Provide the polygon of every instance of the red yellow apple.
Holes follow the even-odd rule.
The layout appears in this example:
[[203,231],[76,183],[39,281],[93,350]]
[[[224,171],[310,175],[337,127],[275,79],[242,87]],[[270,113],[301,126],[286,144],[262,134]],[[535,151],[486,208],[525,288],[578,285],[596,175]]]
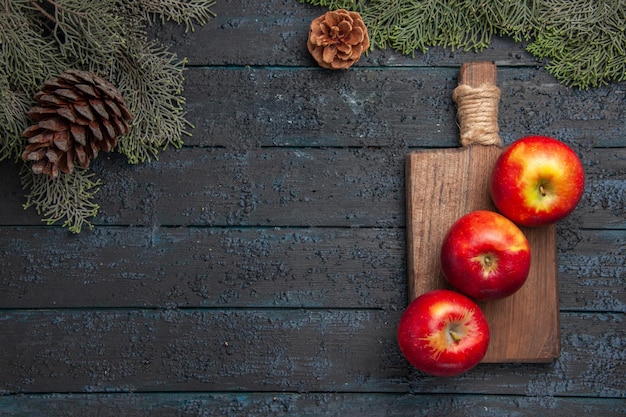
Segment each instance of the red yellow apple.
[[490,338],[489,327],[482,311],[475,302],[458,292],[445,289],[437,289],[423,294],[412,301],[404,312],[399,322],[397,334],[398,344],[403,355],[413,366],[423,372],[433,376],[455,376],[468,371],[480,362],[486,354]]
[[478,210],[467,214],[458,219],[449,229],[443,240],[440,253],[442,273],[450,285],[460,292],[476,300],[485,301],[500,299],[511,295],[521,288],[529,275],[531,254],[529,243],[523,232],[511,221],[502,215],[492,211]]
[[493,202],[502,214],[519,225],[534,227],[554,223],[568,216],[575,208],[582,196],[584,187],[584,172],[581,161],[573,150],[566,144],[556,139],[544,136],[527,136],[516,141],[505,149],[496,162],[491,175],[490,191]]

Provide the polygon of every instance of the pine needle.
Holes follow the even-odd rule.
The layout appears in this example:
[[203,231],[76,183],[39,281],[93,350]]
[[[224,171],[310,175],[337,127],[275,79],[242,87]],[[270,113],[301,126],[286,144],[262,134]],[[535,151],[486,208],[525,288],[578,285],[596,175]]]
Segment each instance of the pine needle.
[[191,0],[140,0],[135,3],[143,10],[144,16],[149,25],[155,23],[158,18],[162,24],[170,20],[180,25],[185,25],[185,32],[194,31],[196,24],[203,26],[212,18],[216,16],[209,8],[215,5],[215,1]]
[[30,1],[20,0],[0,0],[0,61],[5,68],[5,72],[8,76],[9,85],[15,90],[19,90],[23,92],[34,91],[47,79],[65,69],[66,64],[60,56],[53,40],[43,36],[43,29],[38,25],[37,16],[37,11],[30,6]]
[[21,155],[23,147],[22,133],[27,126],[27,119],[26,114],[30,105],[30,100],[22,93],[11,90],[8,81],[8,75],[3,73],[5,68],[0,68],[0,161],[7,159],[11,159],[17,161]]
[[175,54],[170,53],[164,48],[154,44],[131,45],[125,59],[119,60],[120,65],[119,72],[125,76],[119,79],[119,88],[126,100],[128,109],[135,115],[131,123],[131,133],[119,141],[117,150],[128,158],[129,163],[135,164],[155,159],[160,151],[169,147],[180,148],[183,144],[182,135],[187,134],[186,127],[191,125],[184,117],[183,77],[184,61],[178,60]]
[[43,221],[50,226],[61,221],[63,227],[67,227],[72,233],[80,233],[84,226],[92,229],[93,225],[88,219],[97,215],[100,206],[93,201],[102,182],[98,179],[94,179],[95,173],[81,168],[76,169],[73,174],[60,173],[59,178],[53,179],[46,175],[39,175],[33,174],[30,168],[26,167],[21,171],[23,187],[31,191],[26,196],[27,201],[24,205],[24,209],[34,207],[41,216]]
[[116,13],[115,2],[108,0],[92,0],[87,2],[83,0],[46,0],[52,9],[47,17],[53,19],[51,33],[61,55],[67,62],[92,71],[111,66],[116,53],[123,45],[125,41],[123,36],[124,32],[123,21]]
[[569,86],[583,89],[600,86],[609,82],[626,80],[626,0],[386,0],[300,0],[301,2],[333,9],[342,8],[358,11],[362,16],[370,33],[373,48],[391,48],[405,55],[413,55],[417,52],[425,52],[430,47],[439,46],[479,51],[487,47],[494,35],[509,36],[516,41],[530,41],[527,50],[539,58],[548,60],[545,68],[559,80]]
[[[158,153],[170,147],[178,148],[183,145],[182,137],[191,125],[185,118],[183,90],[185,59],[179,59],[165,48],[147,41],[147,26],[158,21],[171,21],[185,26],[186,30],[193,30],[195,25],[204,25],[215,15],[210,8],[216,4],[211,0],[0,0],[0,62],[4,63],[0,71],[0,160],[10,158],[19,159],[26,142],[21,133],[31,123],[26,114],[34,102],[33,97],[43,82],[70,68],[89,70],[113,82],[124,97],[134,117],[129,135],[119,139],[117,151],[125,155],[131,164],[157,159]],[[77,234],[84,226],[93,227],[89,219],[97,214],[99,207],[94,201],[101,182],[89,171],[76,169],[73,174],[63,174],[56,181],[44,175],[35,175],[26,166],[21,173],[24,190],[28,193],[25,208],[34,207],[48,225],[59,222]]]

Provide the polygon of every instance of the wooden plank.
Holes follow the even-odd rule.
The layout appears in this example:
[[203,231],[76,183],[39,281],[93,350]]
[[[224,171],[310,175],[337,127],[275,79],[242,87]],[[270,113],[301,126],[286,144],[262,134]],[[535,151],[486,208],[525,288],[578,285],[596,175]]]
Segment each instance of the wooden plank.
[[393,227],[404,223],[404,202],[401,151],[394,151],[398,163],[394,163],[389,152],[360,149],[325,150],[321,149],[259,149],[245,150],[223,149],[187,149],[169,152],[158,161],[129,172],[123,167],[112,172],[100,171],[107,186],[102,188],[99,197],[108,202],[121,202],[102,207],[101,222],[122,224],[128,218],[131,224],[190,225],[302,226]]
[[[251,147],[256,146],[323,146],[458,147],[455,113],[450,92],[456,85],[457,68],[410,67],[396,68],[367,68],[339,73],[312,68],[283,69],[246,67],[210,68],[190,68],[186,73],[185,91],[187,116],[195,126],[192,137],[184,139],[188,145],[201,146]],[[506,144],[529,134],[543,134],[556,137],[577,148],[626,147],[626,108],[623,104],[625,93],[623,85],[613,84],[582,93],[559,84],[549,75],[534,68],[500,68],[498,73],[502,100],[499,115],[502,141]]]
[[471,408],[473,417],[532,416],[545,415],[548,409],[551,417],[568,417],[574,414],[593,415],[605,417],[622,417],[626,412],[623,399],[550,397],[541,396],[531,397],[521,396],[467,395],[459,396],[448,394],[437,395],[361,393],[290,393],[278,392],[222,393],[199,393],[65,394],[8,396],[0,397],[0,413],[6,417],[29,417],[43,415],[50,417],[66,417],[72,415],[92,415],[96,409],[98,416],[150,417],[190,416],[221,417],[234,415],[288,417],[296,416],[333,417],[339,415],[369,417],[392,416],[428,416],[457,413],[461,415]]
[[[102,206],[95,223],[106,225],[224,225],[382,227],[405,227],[404,160],[409,148],[317,149],[252,149],[246,150],[185,148],[178,151],[169,150],[160,155],[160,161],[130,167],[119,155],[95,160],[94,169],[105,184],[95,199]],[[573,230],[584,228],[626,229],[626,148],[593,148],[579,150],[587,173],[586,189],[581,202],[575,212],[560,224]],[[0,162],[0,174],[3,178],[0,188],[0,225],[40,225],[41,221],[34,210],[23,211],[24,194],[17,176],[18,169],[11,161]]]
[[[123,308],[225,307],[362,308],[404,309],[407,301],[405,233],[403,229],[333,228],[145,228],[99,227],[94,231],[75,236],[60,228],[40,227],[0,227],[0,308]],[[626,312],[626,286],[622,285],[625,275],[624,230],[566,230],[560,241],[564,248],[558,253],[561,310]]]
[[349,71],[339,74],[318,69],[237,68],[194,68],[186,72],[185,93],[189,120],[196,126],[192,137],[185,139],[186,144],[200,146],[292,146],[309,147],[330,146],[334,147],[353,146],[454,146],[445,138],[454,134],[456,125],[445,122],[450,118],[451,101],[446,86],[452,84],[450,69],[424,68],[405,68],[394,70],[375,70]]
[[75,237],[61,228],[34,228],[0,229],[0,308],[155,307],[165,308],[184,307],[236,307],[385,308],[404,304],[406,299],[406,256],[404,231],[397,229],[297,228],[293,229],[255,228],[130,228],[105,227]]
[[[470,144],[459,149],[437,150],[414,152],[408,156],[406,165],[407,213],[407,247],[409,302],[432,289],[449,288],[441,272],[440,250],[445,235],[452,224],[462,216],[476,210],[497,211],[489,195],[489,174],[501,151],[496,125],[495,129],[497,143],[489,146]],[[560,354],[558,292],[556,256],[556,225],[550,225],[540,228],[523,228],[530,245],[532,256],[529,275],[523,287],[514,294],[504,299],[480,304],[489,325],[491,337],[489,347],[483,361],[491,363],[508,362],[550,362]],[[496,67],[491,63],[471,63],[461,67],[458,86],[467,85],[474,88],[497,85]],[[497,110],[499,99],[495,99],[495,108],[491,116],[497,124]],[[461,133],[470,128],[470,124],[461,126]],[[470,137],[474,141],[479,141],[480,137]]]
[[[603,228],[626,229],[626,148],[614,148],[612,149],[583,151],[578,149],[579,157],[583,160],[586,178],[585,191],[577,209],[574,213],[560,223],[560,227],[574,230],[579,227],[592,228]],[[612,218],[597,215],[597,210],[608,209]],[[603,180],[598,183],[595,178]]]
[[585,396],[619,398],[626,394],[624,379],[626,368],[626,331],[623,314],[594,314],[562,313],[563,355],[552,364],[482,364],[460,377],[433,379],[413,369],[403,358],[397,347],[395,332],[401,311],[344,309],[262,309],[140,310],[118,309],[88,310],[5,310],[0,313],[0,333],[4,341],[0,346],[0,392],[7,394],[15,393],[96,392],[271,391],[438,393],[543,396]]
[[[600,230],[588,232],[577,232],[566,227],[561,233],[568,235],[568,240],[577,242],[570,247],[563,247],[559,252],[558,256],[560,284],[560,300],[563,308],[575,310],[585,310],[590,306],[597,311],[607,311],[626,312],[626,230]],[[615,267],[605,267],[611,264]],[[566,242],[565,238],[560,240]]]

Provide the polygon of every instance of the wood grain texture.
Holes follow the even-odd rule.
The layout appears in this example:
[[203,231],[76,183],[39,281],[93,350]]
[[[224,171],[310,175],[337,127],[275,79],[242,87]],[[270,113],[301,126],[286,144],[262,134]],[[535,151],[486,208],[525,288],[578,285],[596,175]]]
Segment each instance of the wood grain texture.
[[[354,148],[256,148],[241,150],[230,148],[190,148],[166,151],[157,161],[139,166],[128,166],[124,159],[116,155],[94,161],[94,170],[105,183],[96,197],[101,208],[95,224],[146,226],[158,225],[233,226],[241,225],[322,227],[327,226],[352,227],[405,227],[405,158],[412,150],[406,147]],[[626,220],[626,148],[593,148],[580,151],[587,176],[586,187],[582,200],[574,213],[559,224],[565,229],[625,229]],[[24,194],[16,174],[18,168],[11,161],[2,161],[0,167],[3,180],[0,190],[0,215],[5,225],[40,225],[41,221],[34,210],[23,210]]]
[[626,331],[623,314],[583,313],[562,313],[563,354],[555,362],[546,364],[481,364],[466,374],[453,378],[432,378],[412,369],[400,353],[395,340],[396,324],[402,312],[373,309],[284,309],[142,309],[18,310],[1,313],[0,334],[13,342],[0,344],[0,390],[3,394],[61,392],[104,393],[108,392],[263,391],[316,392],[475,393],[499,395],[620,397],[625,394],[622,377],[626,364]]
[[[411,153],[406,160],[407,220],[407,238],[409,301],[430,290],[448,287],[441,273],[440,249],[445,235],[452,224],[460,217],[475,210],[485,210],[496,211],[489,195],[489,180],[491,169],[502,151],[499,146],[470,145],[459,149],[431,150]],[[559,318],[556,243],[556,225],[533,229],[523,228],[531,248],[531,265],[528,279],[522,288],[511,296],[501,300],[480,303],[490,328],[491,338],[488,350],[483,361],[492,363],[507,362],[550,362],[560,355]],[[497,79],[495,66],[487,62],[465,65],[461,70],[459,83],[477,87],[487,84],[494,85]]]
[[[133,308],[224,307],[247,308],[356,308],[403,309],[408,298],[406,272],[406,235],[404,229],[388,228],[316,228],[174,227],[130,228],[117,226],[99,227],[92,232],[73,237],[60,228],[0,227],[0,309],[73,308]],[[626,311],[626,244],[623,230],[579,230],[574,236],[569,228],[559,232],[561,250],[558,254],[560,309],[571,311]]]
[[[193,136],[185,139],[187,145],[200,146],[252,147],[258,146],[339,147],[375,146],[380,147],[426,147],[437,148],[458,146],[458,131],[451,93],[457,83],[458,67],[435,67],[367,68],[339,73],[324,71],[317,68],[286,68],[236,66],[223,68],[209,67],[190,68],[186,73],[185,92],[189,120],[194,124]],[[593,147],[620,147],[626,134],[626,109],[623,105],[626,93],[621,85],[612,85],[588,91],[585,95],[556,83],[552,77],[534,68],[506,68],[499,68],[498,75],[501,98],[499,117],[503,142],[507,144],[524,135],[539,132],[556,137],[583,151]],[[592,102],[593,111],[587,111]]]
[[[624,315],[626,311],[626,233],[626,85],[617,83],[582,92],[558,84],[524,49],[524,44],[499,37],[482,53],[437,48],[405,58],[389,50],[373,50],[348,72],[325,72],[316,66],[305,48],[308,24],[325,10],[287,0],[217,0],[217,18],[189,33],[172,23],[157,24],[151,34],[190,62],[185,73],[185,110],[194,127],[183,149],[163,151],[158,160],[130,167],[120,155],[101,155],[91,166],[104,183],[96,198],[101,207],[95,230],[73,235],[58,226],[45,226],[33,210],[23,211],[24,196],[13,162],[0,161],[0,416],[107,416],[398,416],[468,414],[483,416],[522,416],[623,415],[626,390]],[[550,364],[482,364],[463,377],[437,380],[412,369],[399,353],[395,341],[395,325],[407,302],[405,156],[415,150],[455,148],[459,137],[451,95],[460,63],[478,59],[499,64],[501,137],[506,145],[526,133],[543,133],[560,138],[574,148],[584,162],[588,185],[579,208],[557,227],[562,355]]]
[[298,416],[323,417],[334,417],[338,415],[373,417],[404,415],[430,417],[456,413],[463,415],[470,409],[474,417],[499,417],[503,416],[534,417],[558,412],[564,415],[576,413],[583,409],[591,415],[606,417],[622,417],[626,412],[626,407],[621,399],[561,397],[552,398],[540,397],[516,397],[497,395],[472,395],[458,396],[451,394],[430,395],[426,394],[401,394],[371,393],[367,395],[356,395],[352,393],[288,393],[272,391],[247,393],[183,393],[175,395],[165,393],[105,394],[73,394],[21,395],[14,398],[0,396],[0,412],[5,417],[30,417],[42,415],[49,417],[80,417],[90,415],[96,410],[98,417],[146,417],[196,416],[211,417],[220,417],[236,415],[255,416],[292,417],[296,412]]
[[[4,254],[0,259],[0,309],[15,308],[46,308],[117,307],[132,308],[159,307],[314,308],[402,308],[406,299],[406,262],[405,233],[402,229],[296,228],[251,228],[239,227],[217,228],[141,228],[105,227],[85,235],[73,236],[58,228],[37,229],[0,227],[0,252]],[[62,273],[51,274],[51,267]]]
[[498,147],[481,145],[462,148],[413,152],[407,156],[406,165],[407,217],[407,238],[409,301],[432,289],[445,286],[445,281],[441,273],[439,250],[444,237],[449,227],[460,217],[474,210],[495,210],[488,191],[488,183],[490,168],[501,153]]

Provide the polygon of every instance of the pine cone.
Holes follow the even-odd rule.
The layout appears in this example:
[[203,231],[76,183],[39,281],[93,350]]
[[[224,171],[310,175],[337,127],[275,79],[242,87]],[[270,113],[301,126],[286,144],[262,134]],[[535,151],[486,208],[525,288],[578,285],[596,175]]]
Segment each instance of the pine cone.
[[312,21],[307,44],[308,50],[321,67],[332,69],[346,69],[353,65],[369,47],[370,43],[367,29],[359,13],[341,9],[330,11]]
[[117,137],[128,134],[130,129],[128,123],[132,116],[126,108],[124,99],[115,87],[108,81],[88,71],[68,70],[62,74],[45,82],[39,92],[35,96],[36,104],[27,115],[37,123],[24,130],[23,134],[29,141],[21,157],[27,161],[34,161],[33,172],[37,174],[46,174],[54,178],[58,177],[59,172],[72,173],[76,164],[86,169],[100,151],[109,152],[117,145]]

